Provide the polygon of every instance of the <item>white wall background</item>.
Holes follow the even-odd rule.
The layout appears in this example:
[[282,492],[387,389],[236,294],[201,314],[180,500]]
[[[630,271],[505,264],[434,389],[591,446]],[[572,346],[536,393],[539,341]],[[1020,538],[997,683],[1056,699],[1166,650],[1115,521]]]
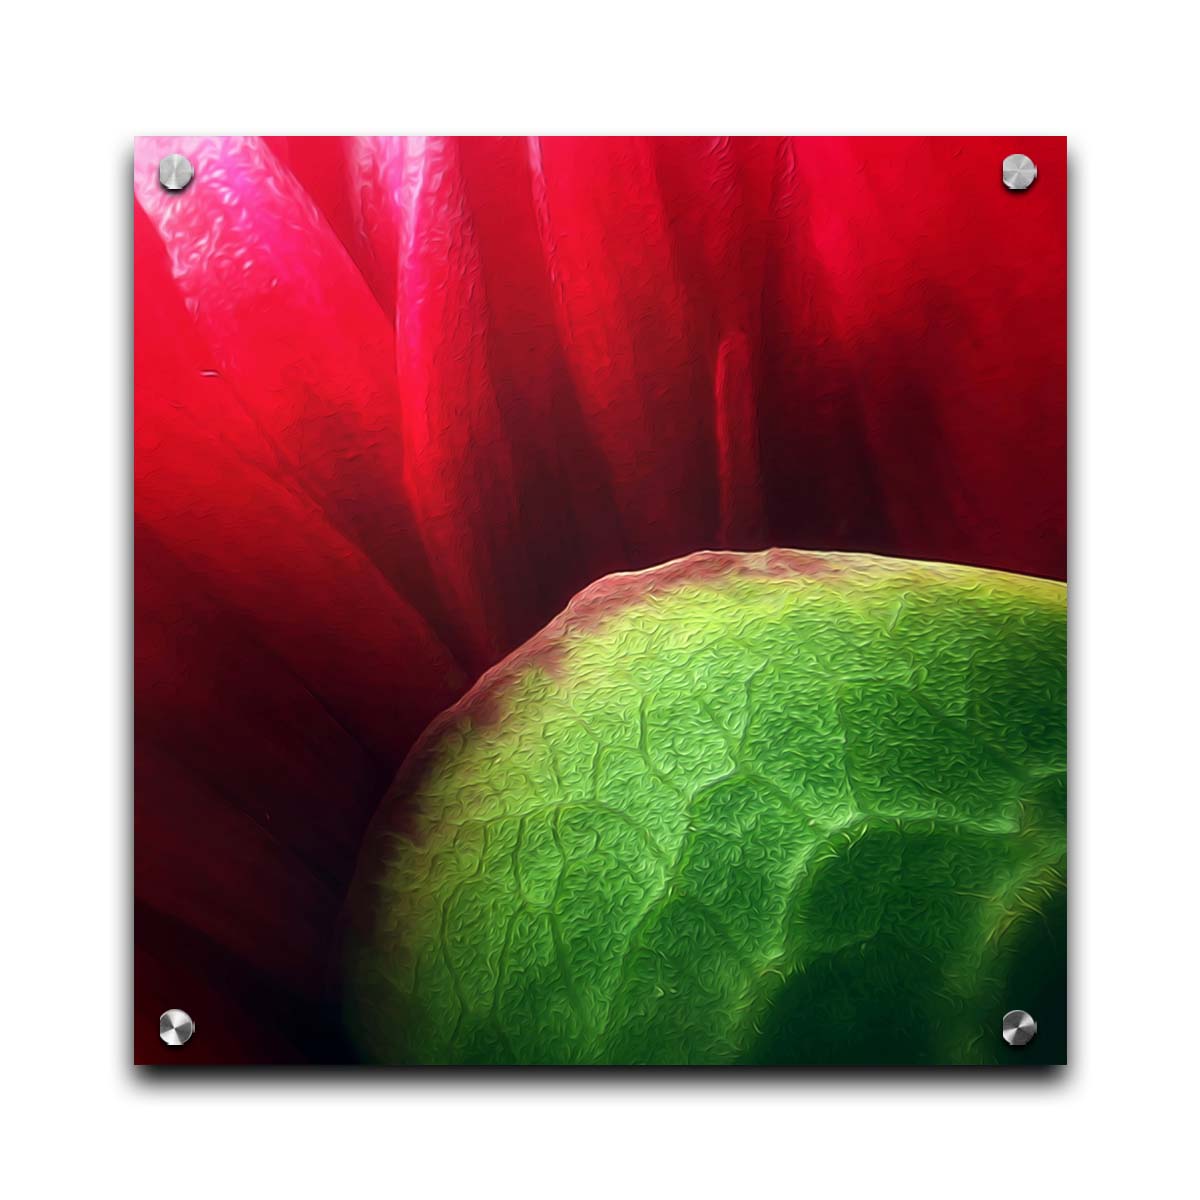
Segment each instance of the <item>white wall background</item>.
[[[1200,856],[1197,707],[1197,160],[1195,127],[1184,122],[1196,40],[1180,6],[1148,0],[1129,9],[1050,3],[651,3],[392,3],[154,3],[19,6],[7,12],[0,72],[0,306],[0,450],[4,553],[0,834],[4,983],[0,995],[5,1150],[0,1185],[11,1196],[146,1196],[771,1195],[1040,1197],[1097,1187],[1163,1197],[1186,1192],[1195,1126],[1196,886]],[[1072,1067],[1044,1078],[1014,1074],[475,1077],[280,1073],[145,1078],[128,1067],[128,878],[129,154],[135,132],[1067,133],[1072,139]]]

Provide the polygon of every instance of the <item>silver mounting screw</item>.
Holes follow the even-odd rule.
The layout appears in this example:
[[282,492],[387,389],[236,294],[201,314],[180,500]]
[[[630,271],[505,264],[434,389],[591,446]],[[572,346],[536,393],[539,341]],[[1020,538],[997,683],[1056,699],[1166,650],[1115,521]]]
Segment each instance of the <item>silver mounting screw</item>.
[[1002,175],[1004,186],[1010,190],[1026,190],[1033,184],[1037,177],[1037,168],[1033,161],[1025,154],[1010,154],[1004,158],[1002,165]]
[[1026,1045],[1033,1040],[1037,1032],[1037,1024],[1034,1018],[1026,1011],[1017,1009],[1005,1013],[1002,1019],[1002,1035],[1005,1041],[1011,1046],[1018,1047]]
[[159,164],[159,179],[162,187],[170,191],[181,191],[189,185],[194,176],[194,170],[189,160],[184,156],[177,154],[172,154],[163,158]]
[[170,1046],[181,1046],[190,1040],[195,1030],[195,1024],[191,1016],[185,1011],[178,1009],[169,1009],[160,1015],[159,1026],[159,1036],[164,1043]]

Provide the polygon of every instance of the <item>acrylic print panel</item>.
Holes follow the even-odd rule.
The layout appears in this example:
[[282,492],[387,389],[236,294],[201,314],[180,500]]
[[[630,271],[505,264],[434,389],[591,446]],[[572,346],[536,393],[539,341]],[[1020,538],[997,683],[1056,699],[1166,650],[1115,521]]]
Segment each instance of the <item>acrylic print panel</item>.
[[[1002,1064],[1065,1062],[1065,141],[1055,138],[345,138],[143,138],[135,162],[136,551],[135,1046],[139,1063],[636,1064]],[[1020,180],[1001,169],[1017,152],[1037,167]]]

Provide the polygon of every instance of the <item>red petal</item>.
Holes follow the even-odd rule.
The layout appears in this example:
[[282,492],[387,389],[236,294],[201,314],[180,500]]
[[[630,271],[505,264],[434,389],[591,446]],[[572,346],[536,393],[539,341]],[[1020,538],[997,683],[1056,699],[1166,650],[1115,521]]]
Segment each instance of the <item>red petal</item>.
[[407,490],[444,604],[479,671],[492,664],[512,643],[521,612],[528,607],[525,591],[528,569],[511,448],[492,385],[488,352],[489,319],[480,261],[454,142],[446,138],[372,139],[372,176],[380,179],[383,225],[396,231],[397,385],[402,398],[399,420],[405,443]]
[[[428,571],[404,496],[400,406],[395,384],[392,328],[341,244],[308,196],[259,138],[139,139],[135,156],[135,194],[165,244],[173,275],[218,369],[273,456],[275,474],[291,478],[348,538],[358,544],[389,580],[436,617]],[[167,150],[186,153],[195,168],[195,179],[184,193],[168,193],[157,183],[156,164]]]
[[184,568],[198,577],[211,597],[238,613],[255,638],[282,660],[351,734],[386,762],[397,757],[429,718],[458,693],[465,680],[434,631],[364,553],[339,530],[274,457],[272,445],[240,411],[224,380],[209,370],[145,225],[136,228],[137,258],[135,478],[137,517]]
[[544,253],[555,296],[560,333],[588,429],[605,456],[631,567],[675,557],[708,542],[717,521],[712,407],[695,403],[697,395],[711,395],[710,373],[689,339],[683,288],[673,262],[669,225],[655,176],[651,146],[640,138],[531,139],[530,160]]

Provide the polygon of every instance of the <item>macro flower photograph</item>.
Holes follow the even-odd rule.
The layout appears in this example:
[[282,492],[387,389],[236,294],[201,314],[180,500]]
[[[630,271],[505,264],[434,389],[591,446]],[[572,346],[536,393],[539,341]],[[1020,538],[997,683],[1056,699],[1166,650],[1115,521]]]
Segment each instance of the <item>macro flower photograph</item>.
[[[1063,137],[185,137],[139,137],[134,152],[134,1060],[143,1064],[501,1066],[911,1066],[1053,1064],[1066,1062],[1067,154]],[[182,1007],[196,1023],[183,1045],[160,1036],[160,1015]]]

